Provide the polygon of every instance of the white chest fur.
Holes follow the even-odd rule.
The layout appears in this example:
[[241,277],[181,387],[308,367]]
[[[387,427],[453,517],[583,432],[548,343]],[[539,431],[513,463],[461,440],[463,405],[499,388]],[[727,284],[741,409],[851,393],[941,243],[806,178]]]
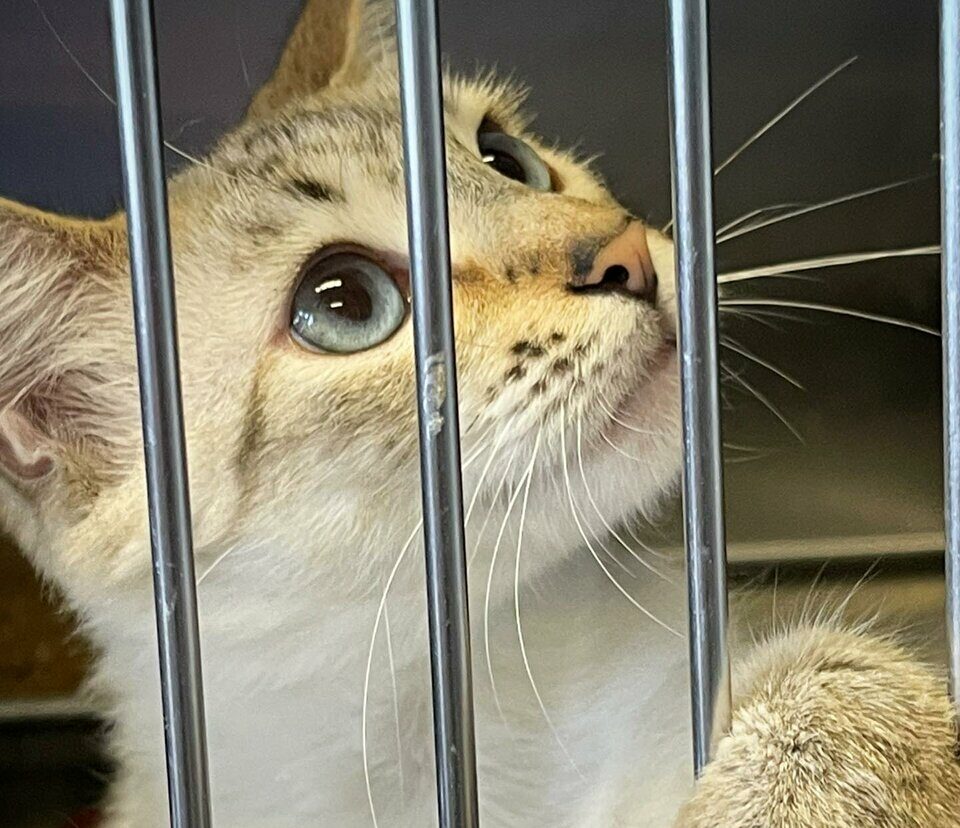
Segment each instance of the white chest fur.
[[[222,825],[264,828],[312,825],[365,826],[383,826],[434,825],[433,762],[421,560],[414,548],[399,569],[374,641],[379,589],[362,599],[320,587],[271,595],[258,565],[225,565],[201,585],[204,673],[215,819]],[[686,644],[646,619],[619,594],[585,550],[555,571],[521,583],[519,597],[526,666],[520,649],[513,595],[514,560],[507,561],[493,573],[488,625],[483,624],[489,559],[474,561],[472,607],[481,801],[486,825],[664,826],[688,789]],[[104,606],[94,626],[112,639],[98,679],[119,698],[114,743],[124,768],[115,790],[115,826],[164,825],[163,750],[151,601],[147,592]],[[625,588],[646,608],[674,627],[683,623],[683,592],[641,569],[633,579],[614,567]]]

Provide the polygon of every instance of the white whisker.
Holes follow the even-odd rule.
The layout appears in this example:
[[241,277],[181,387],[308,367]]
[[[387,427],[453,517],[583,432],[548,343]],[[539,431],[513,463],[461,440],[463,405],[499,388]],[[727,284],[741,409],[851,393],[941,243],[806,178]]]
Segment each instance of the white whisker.
[[610,550],[604,543],[596,531],[588,524],[586,527],[596,543],[611,562],[632,579],[636,579],[637,575],[628,567],[615,555]]
[[242,75],[247,92],[252,92],[252,86],[247,64],[244,54],[240,34],[235,6],[234,17],[234,35],[238,53]]
[[834,255],[726,272],[718,275],[717,282],[721,284],[772,276],[790,275],[799,271],[835,267],[893,258],[931,256],[940,254],[940,245],[928,245],[917,247],[876,251],[868,251]]
[[422,520],[420,520],[404,544],[390,571],[378,604],[373,630],[369,646],[363,686],[361,728],[363,767],[367,797],[374,828],[379,828],[373,796],[368,751],[367,728],[369,692],[373,655],[378,631],[385,608],[388,593],[407,552],[422,528]]
[[769,226],[807,214],[905,186],[930,177],[924,174],[869,188],[792,210],[753,224],[748,228],[743,228],[732,230],[717,236],[716,244],[722,244],[735,238],[743,236]]
[[720,227],[715,232],[716,237],[735,228],[755,218],[767,215],[772,212],[806,206],[803,202],[783,202],[776,204],[754,209],[733,219]]
[[610,561],[614,565],[632,579],[636,579],[637,575],[610,550],[598,533],[589,523],[586,523],[586,518],[581,514],[584,519],[587,530],[593,538],[597,545]]
[[496,685],[492,663],[492,656],[490,644],[490,604],[495,567],[499,551],[508,522],[518,498],[524,490],[524,480],[530,480],[535,459],[535,454],[520,480],[508,503],[495,543],[488,572],[485,590],[483,617],[483,629],[484,647],[487,671],[496,708],[502,721],[506,725],[506,721]]
[[810,585],[803,603],[800,617],[801,621],[806,622],[810,617],[810,605],[813,598],[814,592],[819,584],[829,564],[829,560],[824,560],[818,569]]
[[733,372],[728,372],[728,376],[732,378],[753,396],[777,418],[796,438],[801,444],[805,444],[805,440],[798,430],[789,422],[779,409],[761,392],[752,385],[737,374]]
[[[50,32],[68,58],[87,80],[113,107],[117,106],[116,98],[108,92],[84,66],[77,56],[67,44],[43,9],[39,0],[33,0],[45,26]],[[184,151],[166,140],[162,140],[163,146],[171,152],[200,167],[205,168],[218,174],[237,180],[242,180],[239,176],[218,168]],[[266,181],[268,180],[259,176],[254,176]]]
[[[403,545],[389,573],[379,600],[369,645],[365,669],[362,700],[361,731],[364,778],[369,808],[374,828],[378,828],[378,824],[371,783],[368,747],[367,730],[370,682],[373,657],[377,636],[386,608],[387,597],[401,565],[408,551],[422,528],[422,518],[421,518]],[[466,469],[477,454],[462,464]],[[388,658],[390,653],[388,648]]]
[[624,521],[622,525],[629,537],[642,549],[649,554],[664,561],[669,561],[673,560],[672,556],[655,549],[651,547],[638,537],[631,527],[629,521]]
[[499,446],[493,445],[490,449],[488,459],[475,486],[472,496],[465,514],[464,523],[466,528],[472,515],[491,465],[496,458]]
[[853,56],[840,64],[822,77],[793,100],[772,119],[753,134],[730,154],[714,171],[715,176],[728,166],[748,148],[796,108],[800,104],[821,87],[855,62],[859,57]]
[[611,420],[624,428],[635,433],[648,436],[663,436],[662,432],[653,431],[645,429],[640,429],[632,426],[621,419],[609,408],[604,403],[603,397],[598,397],[597,401],[599,406]]
[[923,324],[888,316],[830,305],[790,300],[754,299],[735,299],[733,300],[722,300],[719,304],[723,306],[759,306],[791,308],[828,313],[881,323],[912,330],[940,338],[940,331]]
[[472,452],[468,452],[466,457],[461,461],[464,466],[470,465],[480,454],[482,454],[494,440],[486,441],[486,437],[496,428],[496,424],[490,426],[476,438]]
[[836,608],[833,613],[835,622],[839,623],[843,621],[843,616],[847,611],[852,600],[865,584],[874,578],[878,573],[881,562],[881,558],[875,558],[868,566],[857,580],[849,591],[847,595]]
[[796,273],[783,271],[773,273],[765,274],[767,278],[777,279],[781,281],[800,282],[818,284],[822,285],[826,279],[821,275],[813,275],[800,273]]
[[771,615],[774,632],[777,632],[779,628],[779,622],[777,608],[777,600],[779,581],[779,564],[774,564],[771,610]]
[[217,566],[238,548],[234,546],[231,546],[215,559],[207,569],[198,577],[196,582],[198,587],[200,586]]
[[[840,64],[818,80],[797,97],[740,145],[723,161],[714,169],[713,176],[717,175],[774,126],[782,120],[808,97],[857,60],[859,56],[853,56]],[[672,220],[663,228],[663,232],[667,232],[672,225]]]
[[770,456],[770,452],[758,453],[755,454],[736,457],[724,457],[723,463],[728,464],[742,464],[752,462],[756,462]]
[[180,124],[173,136],[174,139],[178,139],[183,136],[185,131],[203,122],[206,118],[200,117],[188,119]]
[[385,602],[384,607],[384,627],[387,646],[388,660],[391,677],[391,683],[394,713],[399,784],[401,797],[404,798],[405,790],[402,751],[402,746],[399,709],[399,703],[396,674],[388,607]]
[[629,545],[625,542],[604,517],[589,488],[586,477],[582,454],[582,418],[578,416],[577,425],[577,461],[580,474],[588,500],[607,532],[639,563],[651,572],[672,585],[673,581],[644,559]]
[[640,458],[635,456],[624,451],[614,443],[601,431],[599,435],[602,440],[615,451],[621,455],[635,462],[641,463],[645,462]]
[[583,775],[562,740],[547,710],[533,675],[528,657],[522,630],[519,589],[522,541],[529,495],[532,482],[534,466],[539,449],[541,432],[538,432],[530,465],[527,473],[520,513],[514,572],[514,591],[515,623],[520,651],[527,678],[543,717],[554,739],[574,771],[583,779]]
[[516,458],[520,448],[519,442],[515,447],[507,462],[500,480],[484,519],[477,534],[474,548],[470,556],[469,562],[472,563],[478,552],[480,545],[480,540],[483,536],[497,504],[506,486],[507,479],[514,466]]
[[588,539],[576,511],[567,465],[567,456],[565,440],[565,425],[566,421],[565,412],[561,408],[561,425],[560,429],[561,445],[561,464],[565,484],[571,509],[571,514],[581,536],[593,558],[600,567],[606,577],[625,598],[640,612],[655,624],[676,637],[683,639],[683,635],[658,618],[635,600],[616,579],[604,564]]
[[753,446],[749,446],[741,444],[723,441],[723,448],[726,449],[750,453],[760,453],[766,450],[759,447]]
[[116,100],[94,77],[85,67],[61,36],[45,12],[39,0],[32,0],[45,26],[56,40],[63,51],[74,65],[104,98],[116,107]]
[[778,325],[770,321],[771,318],[780,319],[784,319],[793,322],[803,321],[797,317],[761,311],[748,312],[727,307],[718,306],[719,313],[737,318],[746,319],[782,334],[783,329]]
[[721,337],[720,342],[721,346],[726,348],[746,359],[770,371],[788,383],[801,390],[805,390],[802,384],[790,375],[778,368],[768,361],[758,356],[744,346],[740,343],[729,337]]
[[[510,427],[514,420],[510,419],[502,429],[500,434],[493,437],[490,442],[490,451],[487,462],[482,470],[477,482],[465,515],[464,524],[466,528],[471,518],[489,471],[500,450],[503,446],[503,442],[510,433]],[[505,475],[510,470],[510,461],[508,463]],[[516,447],[511,458],[511,462],[516,453]],[[484,433],[484,437],[489,433],[490,429]]]

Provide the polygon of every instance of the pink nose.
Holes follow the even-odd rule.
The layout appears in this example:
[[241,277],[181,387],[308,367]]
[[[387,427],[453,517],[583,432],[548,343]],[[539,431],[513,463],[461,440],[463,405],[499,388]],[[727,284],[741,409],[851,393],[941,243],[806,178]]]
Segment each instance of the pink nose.
[[604,291],[627,293],[651,304],[656,303],[657,277],[647,243],[645,226],[639,221],[633,221],[617,236],[606,244],[596,255],[590,270],[582,281],[578,281],[577,287],[583,290]]

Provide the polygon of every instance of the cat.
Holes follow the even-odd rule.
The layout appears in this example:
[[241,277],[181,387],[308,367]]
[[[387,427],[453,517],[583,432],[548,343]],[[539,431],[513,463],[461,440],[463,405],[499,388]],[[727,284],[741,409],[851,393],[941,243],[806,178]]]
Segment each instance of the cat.
[[[696,789],[690,772],[685,648],[677,564],[638,558],[649,570],[626,592],[599,544],[600,529],[627,545],[614,528],[638,512],[652,514],[676,490],[680,444],[673,243],[620,206],[589,167],[527,132],[520,91],[493,80],[448,77],[445,86],[451,236],[475,649],[481,820],[489,826],[803,826],[960,824],[960,788],[950,704],[937,677],[885,639],[826,626],[799,628],[770,639],[737,666],[735,720]],[[272,78],[255,96],[245,120],[209,155],[169,181],[215,821],[235,828],[335,825],[428,826],[436,822],[419,534],[418,455],[396,58],[385,8],[346,0],[308,0]],[[60,587],[99,654],[88,690],[103,707],[119,769],[104,810],[108,828],[148,828],[167,824],[164,760],[124,218],[68,219],[0,200],[0,518],[42,575]],[[584,549],[635,611],[636,624],[609,633],[588,671],[554,657],[554,673],[535,682],[520,622],[521,591],[552,590],[546,622],[589,627],[592,611],[565,567]],[[497,624],[518,635],[530,705],[517,710],[495,669]],[[490,590],[505,565],[516,592]]]

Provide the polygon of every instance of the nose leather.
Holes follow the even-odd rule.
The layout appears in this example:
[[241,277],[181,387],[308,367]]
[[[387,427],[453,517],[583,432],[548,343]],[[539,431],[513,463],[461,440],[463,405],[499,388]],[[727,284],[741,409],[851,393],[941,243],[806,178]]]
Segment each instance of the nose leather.
[[[648,246],[644,223],[634,220],[623,231],[604,245],[596,254],[586,275],[576,275],[570,286],[585,290],[606,290],[629,294],[651,303],[656,300],[657,277]],[[585,269],[582,258],[577,269],[582,274]]]

